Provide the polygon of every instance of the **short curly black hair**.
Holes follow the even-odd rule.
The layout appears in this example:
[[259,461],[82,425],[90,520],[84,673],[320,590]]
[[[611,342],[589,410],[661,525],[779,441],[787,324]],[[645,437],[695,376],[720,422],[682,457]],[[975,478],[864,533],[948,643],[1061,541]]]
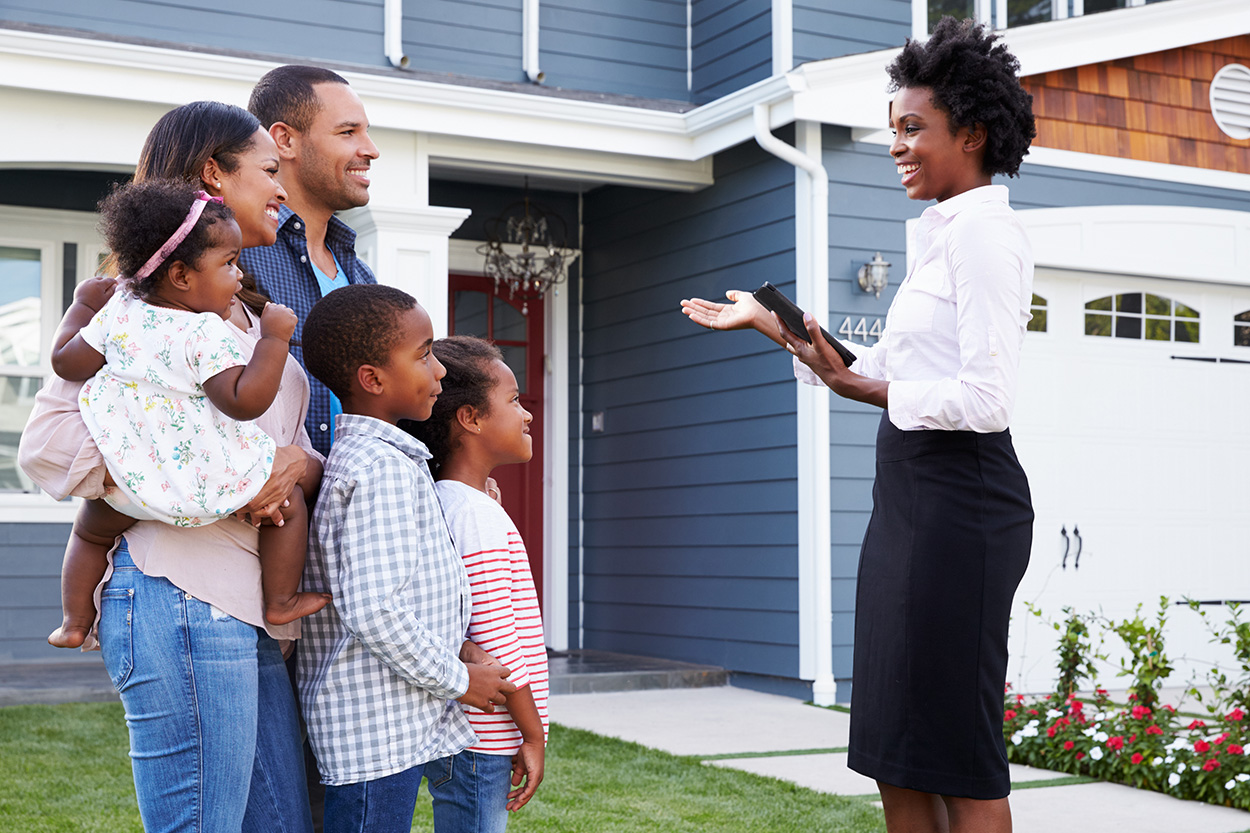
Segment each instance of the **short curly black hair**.
[[305,368],[345,404],[350,400],[357,371],[363,365],[386,366],[401,337],[400,322],[402,315],[418,306],[416,299],[401,290],[389,286],[373,284],[356,284],[334,290],[319,300],[310,311],[303,325],[301,338]]
[[491,371],[492,363],[504,360],[501,351],[491,342],[474,336],[454,335],[434,341],[433,352],[446,369],[446,374],[441,381],[442,391],[436,401],[430,417],[426,421],[402,420],[398,426],[423,442],[431,453],[430,467],[432,472],[436,473],[459,443],[456,429],[457,413],[462,406],[469,405],[483,415],[490,413],[490,394],[497,381]]
[[996,35],[970,20],[959,20],[949,16],[941,18],[928,41],[908,40],[902,51],[888,67],[891,93],[903,87],[931,89],[934,105],[947,113],[952,131],[979,124],[985,126],[987,137],[983,168],[988,175],[1003,174],[1017,177],[1021,163],[1037,133],[1032,108],[1032,96],[1022,88],[1018,80],[1019,62]]
[[150,275],[138,280],[133,277],[169,239],[185,220],[200,191],[196,185],[176,179],[153,179],[116,186],[99,204],[101,233],[116,259],[120,276],[127,288],[141,298],[149,298],[168,274],[170,264],[180,261],[195,268],[205,252],[218,244],[220,230],[216,225],[234,222],[234,213],[221,202],[211,201],[206,204],[199,219],[187,236]]

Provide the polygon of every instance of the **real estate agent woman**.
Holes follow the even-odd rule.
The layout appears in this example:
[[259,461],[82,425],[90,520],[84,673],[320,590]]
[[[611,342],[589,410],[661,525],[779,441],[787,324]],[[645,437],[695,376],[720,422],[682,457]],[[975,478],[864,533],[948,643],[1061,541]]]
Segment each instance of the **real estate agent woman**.
[[877,780],[890,831],[1011,831],[1008,764],[1001,730],[1010,606],[1030,553],[1033,515],[1027,479],[1015,456],[1008,427],[1014,404],[1019,354],[1030,315],[1033,265],[1029,240],[1008,204],[1007,187],[990,183],[995,174],[1016,175],[1035,132],[1030,98],[1017,81],[1018,62],[996,38],[971,22],[944,18],[927,42],[910,41],[888,69],[895,95],[890,108],[891,153],[909,199],[937,202],[925,210],[913,232],[909,272],[891,305],[881,339],[848,369],[824,340],[810,314],[805,319],[812,345],[792,336],[746,292],[729,292],[730,304],[683,300],[683,310],[694,322],[713,329],[755,328],[791,351],[802,365],[796,372],[827,384],[835,393],[884,408],[878,434],[874,507],[863,545],[858,575],[849,766]]

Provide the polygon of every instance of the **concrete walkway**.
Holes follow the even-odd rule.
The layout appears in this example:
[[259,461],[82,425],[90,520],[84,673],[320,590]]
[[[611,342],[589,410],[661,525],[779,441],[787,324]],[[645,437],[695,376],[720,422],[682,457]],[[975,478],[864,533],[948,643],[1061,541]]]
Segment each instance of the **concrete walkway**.
[[[876,796],[875,783],[847,768],[845,750],[849,729],[849,714],[807,705],[797,700],[727,686],[711,688],[673,689],[553,696],[550,703],[551,721],[682,755],[707,756],[709,765],[724,766],[789,781],[815,790],[850,796]],[[1045,782],[1069,778],[1066,774],[1012,765],[1012,804],[1014,833],[1052,833],[1065,830],[1132,831],[1136,833],[1250,833],[1250,813],[1201,803],[1183,801],[1158,793],[1098,782],[1047,787]],[[758,756],[781,751],[786,755]]]

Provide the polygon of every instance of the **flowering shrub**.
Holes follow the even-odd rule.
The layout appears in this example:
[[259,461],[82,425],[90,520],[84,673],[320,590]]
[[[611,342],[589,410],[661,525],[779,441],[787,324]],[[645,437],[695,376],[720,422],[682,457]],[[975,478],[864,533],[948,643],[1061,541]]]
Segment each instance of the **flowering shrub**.
[[[1235,645],[1243,673],[1239,679],[1229,680],[1218,670],[1211,674],[1214,696],[1204,704],[1210,716],[1205,720],[1181,716],[1173,706],[1158,703],[1158,689],[1173,669],[1164,653],[1163,630],[1168,602],[1162,598],[1155,623],[1144,622],[1140,614],[1120,622],[1106,622],[1106,626],[1123,639],[1131,657],[1121,663],[1121,675],[1133,677],[1126,707],[1112,704],[1105,689],[1096,687],[1092,699],[1060,693],[1031,698],[1013,694],[1007,686],[1003,728],[1009,761],[1110,781],[1250,811],[1250,757],[1247,752],[1250,719],[1250,623],[1242,622],[1235,606],[1228,626],[1212,629],[1214,640]],[[1068,631],[1059,648],[1060,667],[1068,681],[1092,669],[1087,635],[1072,628],[1077,618],[1066,609]]]

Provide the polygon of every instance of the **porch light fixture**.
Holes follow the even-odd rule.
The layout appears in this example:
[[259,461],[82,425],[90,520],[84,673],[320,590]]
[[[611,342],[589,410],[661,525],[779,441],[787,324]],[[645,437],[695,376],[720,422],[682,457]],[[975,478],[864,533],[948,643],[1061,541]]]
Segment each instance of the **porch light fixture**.
[[544,209],[530,200],[527,179],[523,200],[512,204],[499,216],[485,221],[486,242],[477,248],[477,252],[485,257],[484,274],[494,280],[496,292],[506,287],[509,297],[522,299],[522,314],[528,314],[528,302],[539,300],[553,287],[562,282],[566,275],[566,266],[574,252],[565,246],[568,227],[559,215]]
[[889,269],[890,263],[883,260],[880,252],[876,252],[874,258],[869,262],[860,267],[858,271],[858,284],[866,292],[873,292],[879,298],[882,290],[888,285]]

